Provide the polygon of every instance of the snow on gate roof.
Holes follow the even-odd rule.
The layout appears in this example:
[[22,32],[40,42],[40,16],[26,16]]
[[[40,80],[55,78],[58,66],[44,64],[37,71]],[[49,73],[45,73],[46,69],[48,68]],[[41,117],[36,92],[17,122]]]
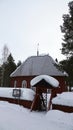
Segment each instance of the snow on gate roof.
[[27,76],[40,75],[44,75],[59,76],[65,76],[61,71],[57,69],[55,65],[55,61],[53,60],[51,56],[47,55],[43,55],[45,56],[32,56],[26,59],[25,62],[22,63],[10,76],[10,77],[23,76]]
[[57,80],[54,78],[50,76],[46,75],[41,75],[37,76],[31,80],[31,83],[30,81],[31,86],[34,86],[38,83],[44,79],[45,81],[53,87],[59,87],[59,83],[58,80]]

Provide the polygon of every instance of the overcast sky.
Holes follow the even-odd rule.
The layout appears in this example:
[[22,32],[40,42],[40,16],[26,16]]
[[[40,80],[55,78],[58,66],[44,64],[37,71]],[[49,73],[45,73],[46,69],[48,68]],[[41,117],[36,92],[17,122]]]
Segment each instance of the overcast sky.
[[61,26],[63,22],[62,17],[62,15],[68,13],[68,4],[70,0],[0,0],[0,60],[2,57],[2,51],[4,44],[8,44],[7,45],[15,60],[15,62],[19,62],[17,61],[20,60],[23,62],[26,58],[30,56],[37,55],[37,45],[39,42],[39,54],[48,54],[54,58],[58,58],[58,60],[62,60],[63,56],[61,54],[60,48],[62,47],[61,45],[62,41],[61,39],[63,38],[60,29],[60,24]]

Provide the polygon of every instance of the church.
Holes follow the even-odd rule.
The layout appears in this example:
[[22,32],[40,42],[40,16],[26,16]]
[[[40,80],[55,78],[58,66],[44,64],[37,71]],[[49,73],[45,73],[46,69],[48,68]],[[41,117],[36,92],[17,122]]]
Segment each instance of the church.
[[31,88],[30,81],[35,77],[41,75],[46,75],[51,76],[58,80],[59,82],[59,88],[56,90],[61,93],[62,92],[66,90],[66,83],[65,78],[66,74],[65,76],[64,73],[57,69],[59,68],[56,67],[56,63],[51,56],[47,55],[42,55],[44,56],[40,55],[36,55],[38,56],[32,56],[27,58],[14,72],[10,75],[11,79],[11,87],[18,88]]

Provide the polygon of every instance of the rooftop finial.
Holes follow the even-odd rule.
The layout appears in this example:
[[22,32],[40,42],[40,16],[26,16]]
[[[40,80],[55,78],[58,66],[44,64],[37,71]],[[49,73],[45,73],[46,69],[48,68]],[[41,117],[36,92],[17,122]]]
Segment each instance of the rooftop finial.
[[39,56],[39,42],[37,45],[37,56]]

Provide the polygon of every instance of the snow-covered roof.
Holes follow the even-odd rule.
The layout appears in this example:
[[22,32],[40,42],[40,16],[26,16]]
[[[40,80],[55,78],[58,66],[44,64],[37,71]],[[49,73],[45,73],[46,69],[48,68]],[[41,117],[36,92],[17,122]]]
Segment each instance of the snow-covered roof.
[[64,75],[61,71],[56,68],[55,63],[56,63],[52,58],[51,56],[47,55],[43,56],[32,56],[26,59],[25,62],[24,62],[10,75],[11,77],[22,76],[28,76],[39,75],[43,75],[44,73],[44,75],[59,76],[64,76]]
[[[32,89],[26,88],[21,88],[20,87],[21,91],[21,94],[20,99],[25,100],[32,101],[34,99],[35,93]],[[0,97],[11,98],[15,98],[12,93],[13,93],[13,91],[15,88],[11,88],[4,87],[0,87]],[[15,89],[20,89],[18,88],[17,88]]]
[[52,99],[52,103],[58,105],[56,104],[66,106],[72,106],[73,108],[73,92],[64,92],[60,94],[57,94],[57,97],[56,97]]
[[58,87],[59,85],[58,79],[57,81],[55,78],[54,78],[50,76],[46,75],[40,75],[38,76],[37,76],[31,80],[30,84],[32,85],[30,86],[34,86],[38,83],[44,79],[47,83],[54,87]]

